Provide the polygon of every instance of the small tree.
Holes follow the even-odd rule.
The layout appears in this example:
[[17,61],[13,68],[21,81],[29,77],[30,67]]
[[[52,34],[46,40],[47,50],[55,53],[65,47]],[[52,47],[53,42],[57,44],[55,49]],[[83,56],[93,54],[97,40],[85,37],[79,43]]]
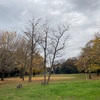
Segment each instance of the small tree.
[[28,59],[28,53],[29,49],[27,41],[23,38],[20,38],[19,44],[14,54],[15,54],[16,63],[18,68],[20,71],[20,79],[21,77],[24,82],[24,78],[26,67],[27,67],[29,62]]

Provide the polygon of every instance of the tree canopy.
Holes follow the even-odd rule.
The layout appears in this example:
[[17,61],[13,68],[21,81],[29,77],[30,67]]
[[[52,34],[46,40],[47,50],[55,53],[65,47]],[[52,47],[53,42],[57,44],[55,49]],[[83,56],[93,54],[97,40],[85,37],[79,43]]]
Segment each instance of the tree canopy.
[[97,72],[97,74],[100,70],[100,35],[99,34],[95,34],[95,37],[87,43],[85,47],[83,49],[82,47],[82,52],[80,56],[79,56],[77,61],[76,64],[78,68],[80,71],[81,72]]

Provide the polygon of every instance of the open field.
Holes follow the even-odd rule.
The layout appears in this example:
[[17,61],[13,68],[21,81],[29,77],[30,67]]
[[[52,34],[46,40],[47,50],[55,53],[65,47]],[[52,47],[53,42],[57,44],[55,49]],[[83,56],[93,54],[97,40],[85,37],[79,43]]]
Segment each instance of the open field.
[[[33,77],[33,81],[31,83],[27,82],[28,78],[26,76],[25,81],[21,81],[21,79],[19,78],[8,78],[3,82],[0,81],[0,100],[100,100],[100,77],[96,77],[96,75],[93,75],[93,79],[91,80],[85,80],[85,75],[81,74],[72,74],[68,75],[53,75],[51,78],[50,84],[46,86],[41,85],[40,82],[44,79],[42,78],[44,77],[40,76]],[[23,88],[19,89],[20,90],[16,89],[16,85],[19,83],[21,83],[23,84]]]

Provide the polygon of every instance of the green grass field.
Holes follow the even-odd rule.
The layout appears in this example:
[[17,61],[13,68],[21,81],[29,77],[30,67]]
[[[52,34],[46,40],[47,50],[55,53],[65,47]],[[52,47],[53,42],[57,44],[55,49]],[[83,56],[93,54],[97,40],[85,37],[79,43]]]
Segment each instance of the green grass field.
[[[0,81],[0,100],[100,100],[100,77],[97,77],[93,75],[93,79],[91,80],[85,80],[85,79],[84,75],[78,74],[73,74],[71,75],[53,75],[51,78],[50,84],[46,86],[40,84],[43,78],[41,76],[37,76],[33,78],[33,82],[29,83],[28,81],[27,83],[27,77],[23,83],[19,78],[15,78],[5,79],[5,81],[3,82]],[[16,85],[19,83],[21,83],[23,84],[23,88],[19,89],[16,89]]]

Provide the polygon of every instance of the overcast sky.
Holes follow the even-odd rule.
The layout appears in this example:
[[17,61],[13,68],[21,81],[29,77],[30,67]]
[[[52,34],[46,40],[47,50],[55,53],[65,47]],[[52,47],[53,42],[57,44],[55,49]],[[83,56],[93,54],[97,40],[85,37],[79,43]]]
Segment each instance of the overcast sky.
[[24,27],[25,23],[30,16],[34,14],[37,17],[47,17],[55,22],[57,22],[62,23],[67,22],[71,24],[69,32],[71,35],[70,34],[70,39],[68,42],[67,48],[64,51],[64,58],[66,59],[69,57],[79,56],[81,49],[89,40],[93,38],[94,34],[95,31],[96,33],[99,29],[100,21],[100,0],[0,0],[0,30],[16,31],[21,32],[21,31]]

